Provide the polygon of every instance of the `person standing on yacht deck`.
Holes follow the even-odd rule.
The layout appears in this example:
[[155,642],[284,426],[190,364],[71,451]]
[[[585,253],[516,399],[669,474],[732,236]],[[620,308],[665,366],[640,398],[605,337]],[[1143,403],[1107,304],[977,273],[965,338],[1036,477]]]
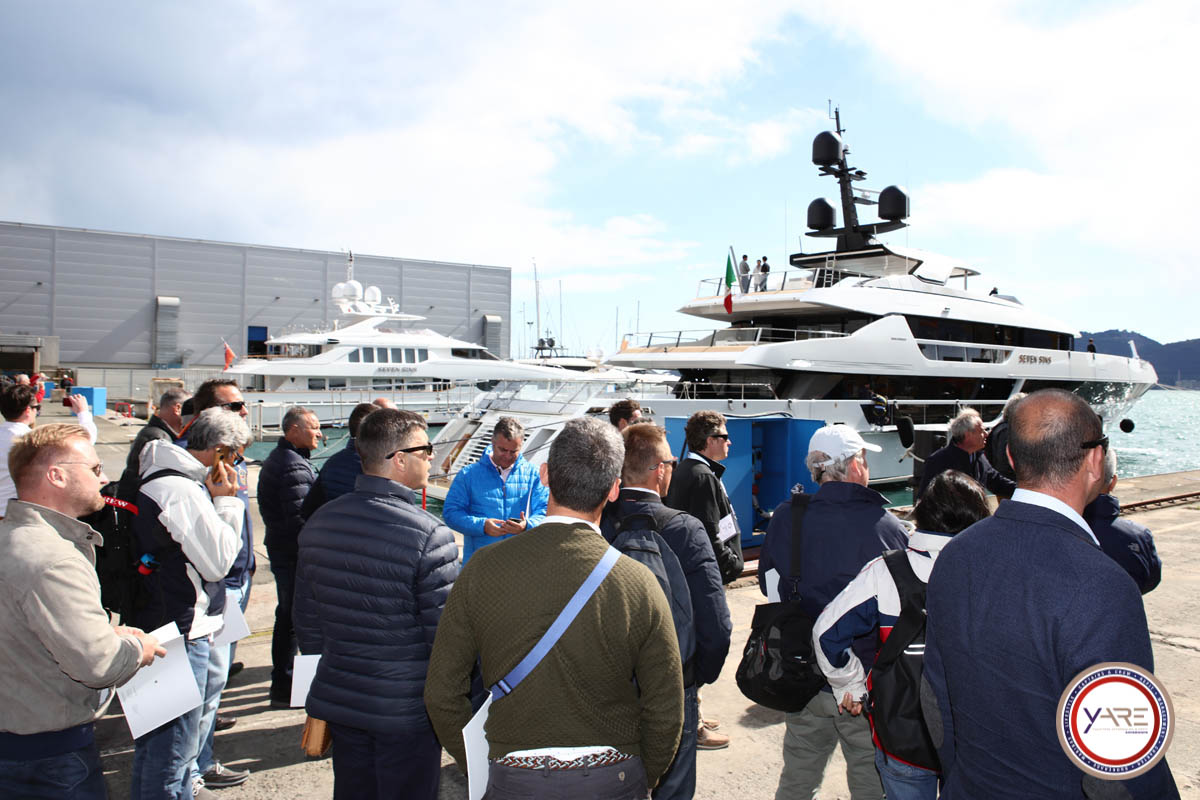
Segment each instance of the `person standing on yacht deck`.
[[765,287],[766,275],[762,270],[762,261],[760,258],[756,263],[753,274],[753,280],[752,291],[763,291]]
[[750,269],[747,255],[743,254],[741,262],[739,264],[739,279],[741,290],[743,294],[748,293],[750,288]]
[[537,469],[521,456],[524,429],[520,422],[511,417],[501,417],[494,427],[492,442],[478,461],[461,470],[453,482],[444,501],[443,518],[448,526],[463,535],[463,564],[477,550],[498,540],[508,538],[539,524],[546,511],[549,490],[540,481]]

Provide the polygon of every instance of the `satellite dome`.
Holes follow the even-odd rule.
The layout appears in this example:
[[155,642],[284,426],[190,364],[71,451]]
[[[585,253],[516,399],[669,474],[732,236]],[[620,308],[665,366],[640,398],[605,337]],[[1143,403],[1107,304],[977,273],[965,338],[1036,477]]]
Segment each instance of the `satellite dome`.
[[809,203],[807,215],[807,224],[810,229],[817,230],[826,230],[834,227],[836,223],[836,212],[833,205],[827,200],[823,198],[818,198]]
[[382,303],[382,294],[379,287],[373,285],[367,287],[364,294],[362,295],[365,302],[370,305],[376,305]]
[[346,286],[345,282],[337,282],[332,289],[332,299],[343,299],[346,295]]
[[910,212],[909,205],[909,198],[904,188],[894,185],[890,185],[880,192],[878,203],[878,213],[880,218],[889,221],[899,221],[908,217]]
[[362,298],[363,294],[363,289],[361,283],[352,279],[342,284],[344,288],[343,298],[354,300],[358,300]]
[[822,166],[833,166],[838,164],[842,158],[845,147],[844,143],[839,135],[831,131],[824,131],[814,138],[812,148],[812,160],[814,164]]

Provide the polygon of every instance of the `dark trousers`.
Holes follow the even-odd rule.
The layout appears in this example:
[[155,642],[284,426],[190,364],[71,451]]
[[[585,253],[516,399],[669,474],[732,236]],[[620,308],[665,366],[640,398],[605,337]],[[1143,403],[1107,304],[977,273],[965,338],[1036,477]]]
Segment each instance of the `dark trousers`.
[[363,730],[329,723],[332,739],[334,779],[334,800],[383,800],[390,798],[409,800],[437,800],[441,770],[441,747],[432,731],[415,734],[378,734]]
[[694,685],[684,689],[684,725],[678,750],[668,770],[660,780],[652,795],[655,800],[689,800],[695,795],[697,744],[699,721],[698,687]]
[[488,775],[489,781],[483,800],[515,800],[529,798],[544,800],[645,800],[649,795],[643,762],[637,757],[609,766],[582,769],[556,770],[528,769],[491,764]]
[[87,746],[70,752],[38,759],[17,761],[0,759],[0,797],[11,798],[45,798],[49,800],[105,800],[107,796],[97,745],[93,742]]
[[291,692],[293,658],[298,650],[292,619],[293,602],[295,587],[296,561],[271,555],[271,570],[274,577],[277,593],[277,602],[271,647],[272,667],[270,695],[272,699],[290,700]]

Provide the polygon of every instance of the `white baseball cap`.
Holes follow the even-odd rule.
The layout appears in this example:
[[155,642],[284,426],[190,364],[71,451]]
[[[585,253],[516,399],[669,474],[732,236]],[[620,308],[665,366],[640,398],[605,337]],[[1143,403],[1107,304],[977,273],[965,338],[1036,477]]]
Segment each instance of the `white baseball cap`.
[[808,452],[820,451],[827,454],[831,458],[816,466],[828,466],[836,461],[856,454],[864,449],[874,452],[881,452],[881,447],[864,441],[857,431],[847,425],[839,424],[826,426],[819,429],[812,435],[809,444]]

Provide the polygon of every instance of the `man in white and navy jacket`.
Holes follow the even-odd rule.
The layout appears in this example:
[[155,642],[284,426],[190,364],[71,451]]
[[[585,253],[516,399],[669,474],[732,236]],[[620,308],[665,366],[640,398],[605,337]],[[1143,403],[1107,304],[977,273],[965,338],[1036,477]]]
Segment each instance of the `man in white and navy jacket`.
[[[856,716],[863,711],[862,699],[869,689],[868,669],[852,647],[855,641],[870,635],[877,627],[880,648],[887,639],[901,612],[900,592],[882,555],[868,562],[857,576],[825,607],[813,627],[813,643],[818,662],[842,710]],[[912,514],[918,529],[910,535],[906,555],[916,577],[926,583],[939,553],[952,536],[990,514],[983,488],[969,476],[956,470],[948,470],[935,477]],[[899,760],[885,750],[873,728],[876,766],[888,797],[910,797],[917,790],[920,796],[934,798],[937,794],[937,773]]]

